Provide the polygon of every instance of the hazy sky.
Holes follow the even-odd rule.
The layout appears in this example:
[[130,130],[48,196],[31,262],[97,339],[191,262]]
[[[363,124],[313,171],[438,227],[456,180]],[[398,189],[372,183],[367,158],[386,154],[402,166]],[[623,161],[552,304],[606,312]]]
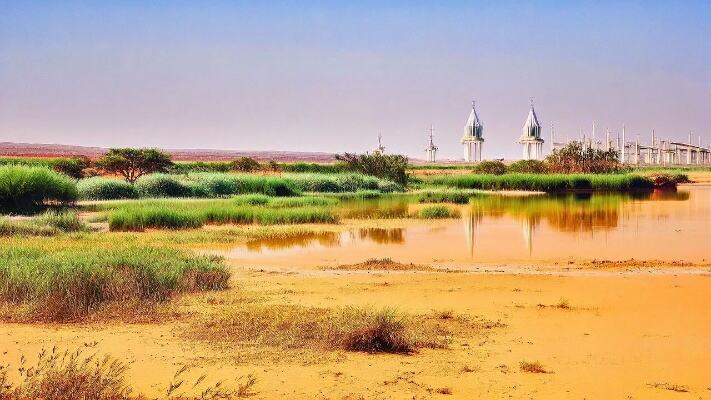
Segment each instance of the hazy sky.
[[484,158],[519,156],[517,141],[533,95],[546,140],[553,122],[558,137],[576,136],[582,128],[589,134],[594,119],[601,136],[606,126],[616,131],[625,123],[630,135],[641,134],[646,141],[654,127],[658,135],[686,140],[689,130],[711,142],[711,1],[543,1],[535,2],[359,1],[355,2],[259,1],[0,1],[0,141],[11,141],[108,146],[145,146],[250,150],[363,151],[374,148],[380,130],[388,150],[422,158],[428,126],[433,123],[441,157],[462,158],[460,137],[474,97],[484,124]]

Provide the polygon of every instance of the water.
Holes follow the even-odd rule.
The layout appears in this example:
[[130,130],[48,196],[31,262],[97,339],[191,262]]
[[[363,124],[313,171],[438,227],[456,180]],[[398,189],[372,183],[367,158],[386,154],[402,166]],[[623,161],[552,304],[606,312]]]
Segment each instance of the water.
[[[696,262],[711,261],[711,186],[683,186],[676,192],[658,192],[637,195],[611,194],[544,195],[523,197],[493,196],[475,199],[471,204],[459,206],[462,218],[436,221],[408,220],[404,222],[389,220],[375,221],[366,228],[349,228],[342,232],[313,233],[289,239],[255,241],[228,251],[226,256],[239,261],[280,266],[313,266],[361,262],[365,259],[388,257],[400,261],[459,266],[482,264],[529,264],[563,262],[570,260],[681,260]],[[345,216],[375,215],[393,217],[404,216],[421,205],[411,203],[405,198],[347,203],[342,211]]]

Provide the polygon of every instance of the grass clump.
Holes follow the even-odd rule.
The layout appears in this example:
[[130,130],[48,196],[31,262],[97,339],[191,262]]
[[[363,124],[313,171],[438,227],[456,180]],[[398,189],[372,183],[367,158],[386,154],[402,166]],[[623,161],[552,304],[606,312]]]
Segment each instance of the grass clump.
[[533,373],[540,373],[547,374],[545,373],[552,373],[545,368],[540,362],[536,361],[531,362],[525,361],[521,361],[519,364],[520,369],[522,372]]
[[443,191],[439,192],[426,192],[418,195],[417,200],[420,203],[444,203],[463,204],[467,204],[470,198],[476,196],[476,194],[460,191]]
[[293,174],[285,175],[285,178],[293,182],[301,191],[308,192],[336,193],[349,192],[355,192],[367,190],[389,193],[387,192],[403,191],[402,186],[391,181],[386,180],[367,175],[356,173],[322,174],[314,173],[308,173],[304,174]]
[[9,210],[24,210],[33,208],[49,202],[66,204],[76,201],[78,197],[76,184],[73,179],[44,167],[32,167],[16,165],[0,166],[0,209]]
[[134,199],[140,196],[135,186],[123,180],[100,177],[92,177],[79,180],[77,186],[80,200],[105,200],[128,199]]
[[175,175],[171,175],[158,173],[141,176],[134,185],[140,197],[145,198],[181,197],[191,197],[195,195],[194,189],[179,180]]
[[390,309],[373,310],[375,309],[349,307],[337,309],[331,308],[319,308],[290,305],[244,305],[236,308],[226,310],[206,321],[202,321],[191,330],[190,335],[204,340],[237,342],[247,346],[271,346],[290,349],[310,348],[316,350],[342,350],[378,353],[411,353],[421,348],[437,348],[446,346],[446,335],[430,324],[420,324],[418,318]]
[[204,290],[214,290],[226,288],[230,273],[219,258],[189,255],[175,249],[148,247],[112,247],[98,250],[89,246],[75,247],[70,246],[49,249],[41,243],[27,244],[18,241],[5,248],[0,249],[0,300],[24,308],[30,320],[64,321],[81,319],[105,304],[117,302],[130,302],[149,303],[165,301],[177,293]]
[[415,215],[417,218],[426,219],[438,219],[455,218],[460,215],[459,211],[443,205],[436,205],[432,206],[428,206],[421,209],[416,212]]
[[463,189],[500,190],[517,190],[551,192],[560,192],[580,190],[585,191],[622,191],[649,190],[653,188],[653,183],[651,179],[639,175],[629,174],[513,174],[498,175],[465,175],[436,177],[430,180],[430,183]]
[[55,211],[49,210],[33,218],[19,219],[0,218],[0,236],[50,236],[65,232],[78,232],[87,231],[88,228],[84,222],[80,220],[78,216],[75,212],[67,211]]
[[88,229],[86,225],[78,216],[75,212],[69,211],[54,211],[50,210],[43,213],[33,219],[33,222],[41,226],[45,225],[56,229],[62,232],[76,232],[87,231]]

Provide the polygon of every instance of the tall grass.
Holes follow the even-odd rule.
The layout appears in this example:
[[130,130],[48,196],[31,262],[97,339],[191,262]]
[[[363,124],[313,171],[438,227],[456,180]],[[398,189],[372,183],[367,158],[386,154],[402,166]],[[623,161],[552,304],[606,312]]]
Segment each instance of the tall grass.
[[423,208],[417,211],[414,215],[415,217],[425,219],[439,219],[454,218],[459,217],[460,214],[458,210],[442,205],[431,205]]
[[135,186],[123,180],[100,177],[92,177],[79,180],[77,184],[77,188],[79,193],[79,198],[83,200],[105,200],[128,199],[134,199],[140,196]]
[[316,173],[307,173],[303,174],[289,174],[284,177],[293,182],[301,190],[305,192],[339,193],[342,192],[356,192],[366,190],[373,190],[381,192],[386,192],[402,191],[403,187],[391,181],[380,179],[375,177],[357,173],[324,174]]
[[162,301],[179,292],[220,289],[227,286],[229,272],[220,260],[214,257],[194,256],[169,248],[123,246],[97,250],[88,246],[48,249],[41,245],[16,242],[12,246],[0,249],[0,300],[28,306],[30,319],[58,321],[80,319],[104,303],[136,300],[148,302]]
[[505,174],[503,175],[465,175],[436,177],[428,181],[433,184],[459,188],[490,190],[520,190],[550,192],[560,192],[578,190],[607,191],[627,191],[652,189],[654,183],[648,178],[632,174]]
[[11,210],[31,208],[48,202],[67,203],[74,202],[78,197],[76,183],[70,178],[43,167],[34,167],[10,165],[0,167],[0,208]]
[[[234,199],[203,201],[154,200],[103,206],[106,211],[110,231],[140,231],[151,228],[166,229],[184,229],[201,227],[205,224],[261,224],[265,225],[309,223],[338,223],[338,217],[329,207],[304,205],[310,203],[315,204],[315,200],[307,197],[301,202],[294,200],[292,205],[279,199],[271,199],[265,204],[259,198],[251,195]],[[270,206],[272,201],[277,203]]]

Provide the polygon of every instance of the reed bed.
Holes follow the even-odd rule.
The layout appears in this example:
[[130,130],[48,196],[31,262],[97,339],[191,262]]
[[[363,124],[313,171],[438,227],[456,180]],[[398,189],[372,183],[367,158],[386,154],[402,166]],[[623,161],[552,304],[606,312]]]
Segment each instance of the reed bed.
[[[266,204],[262,203],[263,198],[251,196],[235,199],[203,201],[154,200],[125,203],[109,206],[103,205],[98,208],[110,207],[106,214],[110,231],[142,231],[149,228],[160,229],[184,229],[197,228],[207,224],[257,224],[266,225],[316,223],[338,223],[338,217],[330,207],[301,205],[316,202],[311,198],[301,202],[295,200],[291,203],[281,203],[281,199],[269,199]],[[269,206],[273,200],[276,204]]]
[[165,301],[177,293],[206,290],[218,290],[226,287],[230,274],[220,258],[197,256],[166,247],[108,246],[100,250],[82,243],[65,246],[44,246],[42,242],[25,242],[17,240],[0,249],[0,301],[23,306],[30,320],[64,321],[81,319],[105,303],[136,301],[146,303]]
[[432,184],[465,189],[498,190],[516,190],[550,192],[581,191],[621,191],[652,190],[653,182],[648,178],[633,174],[504,174],[502,175],[466,175],[434,177],[428,181]]
[[444,203],[463,204],[467,204],[471,198],[481,196],[482,194],[470,191],[456,190],[447,190],[445,191],[429,191],[418,194],[416,198],[419,203]]
[[70,178],[44,167],[35,167],[16,165],[0,166],[0,209],[13,210],[23,210],[39,206],[48,202],[68,204],[77,200],[78,194],[75,181]]

